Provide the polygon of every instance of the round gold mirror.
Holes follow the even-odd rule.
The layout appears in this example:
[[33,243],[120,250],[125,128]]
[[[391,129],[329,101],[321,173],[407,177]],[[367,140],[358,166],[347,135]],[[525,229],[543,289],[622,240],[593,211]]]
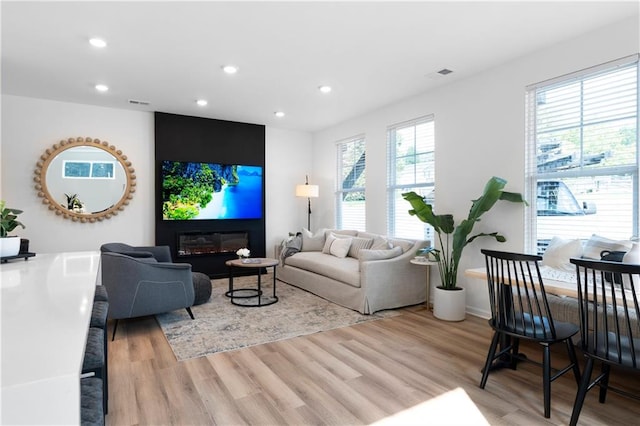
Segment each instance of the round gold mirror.
[[123,210],[132,198],[135,191],[136,177],[131,163],[123,153],[108,142],[90,138],[70,138],[53,145],[42,154],[36,165],[34,181],[38,196],[43,198],[43,202],[51,210],[67,219],[83,222],[94,222],[109,218]]

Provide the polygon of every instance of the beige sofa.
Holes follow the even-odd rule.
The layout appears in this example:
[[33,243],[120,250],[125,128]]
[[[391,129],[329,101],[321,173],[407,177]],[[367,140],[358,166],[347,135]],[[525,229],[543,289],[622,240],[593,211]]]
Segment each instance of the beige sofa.
[[279,280],[311,292],[332,302],[365,314],[371,314],[378,311],[423,303],[426,299],[426,280],[424,268],[410,263],[418,249],[430,246],[428,241],[387,238],[381,235],[364,232],[344,230],[323,230],[312,236],[305,230],[300,237],[302,242],[300,251],[285,257],[281,255],[283,251],[290,254],[291,250],[286,251],[286,242],[277,248],[281,261],[276,273]]

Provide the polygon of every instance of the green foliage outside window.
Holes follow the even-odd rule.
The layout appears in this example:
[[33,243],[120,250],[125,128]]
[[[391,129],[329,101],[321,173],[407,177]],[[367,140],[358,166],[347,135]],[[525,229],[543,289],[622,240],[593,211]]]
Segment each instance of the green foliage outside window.
[[239,180],[237,173],[237,166],[233,165],[212,168],[208,163],[184,163],[174,162],[164,167],[162,192],[163,200],[163,215],[164,219],[184,220],[191,219],[197,216],[201,209],[205,208],[212,199],[214,193],[220,191],[224,184],[237,184]]

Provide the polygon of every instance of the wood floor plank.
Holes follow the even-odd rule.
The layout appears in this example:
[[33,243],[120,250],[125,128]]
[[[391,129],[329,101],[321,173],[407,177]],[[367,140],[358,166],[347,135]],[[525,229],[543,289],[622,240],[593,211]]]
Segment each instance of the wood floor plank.
[[252,379],[241,371],[241,369],[233,360],[235,353],[231,352],[217,354],[207,357],[209,361],[231,395],[235,399],[240,399],[252,394],[259,392],[259,388]]
[[[106,425],[246,425],[391,424],[405,414],[417,411],[423,423],[428,422],[442,397],[462,391],[490,425],[535,425],[568,424],[577,387],[570,373],[552,383],[552,417],[546,420],[542,414],[541,367],[528,362],[520,363],[517,370],[506,369],[492,372],[484,390],[478,386],[492,333],[485,320],[470,316],[461,323],[448,323],[437,320],[425,307],[416,306],[398,311],[402,315],[292,339],[178,362],[158,325],[153,317],[127,321],[120,325],[115,341],[109,343],[110,407]],[[580,419],[580,425],[635,424],[640,416],[640,403],[613,393],[608,394],[606,404],[599,404],[596,389],[588,394]],[[640,393],[638,376],[614,370],[611,382]],[[523,343],[520,348],[533,360],[540,360],[540,346]],[[554,364],[561,365],[568,360],[562,347],[555,347],[551,353]],[[449,410],[452,417],[466,415],[455,407]]]
[[[246,424],[246,420],[243,417],[235,400],[229,393],[221,378],[216,377],[203,380],[194,381],[194,385],[198,391],[203,403],[212,419],[214,424],[221,425],[239,425]],[[190,421],[189,417],[180,420],[186,423]],[[110,425],[118,425],[117,420],[113,423],[109,422]],[[166,422],[162,424],[170,424]]]
[[259,385],[262,391],[269,394],[280,410],[293,409],[304,405],[304,401],[294,392],[287,386],[286,381],[280,377],[264,363],[262,359],[255,354],[251,349],[245,351],[241,351],[236,353],[235,361],[249,377]]

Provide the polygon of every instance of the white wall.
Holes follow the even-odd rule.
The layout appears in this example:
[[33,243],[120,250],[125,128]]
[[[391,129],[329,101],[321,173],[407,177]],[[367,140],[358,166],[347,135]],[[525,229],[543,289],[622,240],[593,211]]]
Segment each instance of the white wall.
[[266,132],[266,250],[268,256],[273,256],[273,246],[279,243],[291,232],[296,232],[307,225],[307,200],[295,197],[295,186],[304,182],[305,174],[310,174],[311,166],[311,154],[312,138],[310,133],[267,127]]
[[[95,250],[104,242],[121,241],[136,245],[153,244],[155,240],[154,143],[153,113],[108,108],[14,96],[2,95],[2,140],[0,152],[1,177],[0,184],[0,199],[6,200],[9,207],[25,210],[19,219],[26,225],[26,229],[19,228],[12,233],[30,239],[30,250],[37,253],[70,251]],[[91,224],[66,220],[50,211],[37,195],[33,180],[36,163],[45,150],[61,140],[71,137],[90,137],[108,141],[126,154],[136,171],[137,189],[129,205],[116,216],[108,220]],[[295,184],[304,182],[304,175],[311,170],[311,137],[309,133],[266,128],[266,241],[267,255],[272,255],[272,247],[283,239],[289,231],[297,230],[306,225],[306,204],[294,196]]]
[[[506,190],[524,192],[524,139],[525,117],[524,100],[525,86],[639,52],[639,31],[638,16],[592,33],[561,43],[459,82],[453,83],[314,134],[313,151],[313,169],[323,188],[335,188],[335,142],[357,134],[365,134],[367,146],[367,230],[379,233],[386,233],[386,128],[390,125],[430,114],[435,114],[436,154],[436,196],[438,213],[452,213],[457,221],[466,216],[471,205],[471,200],[480,194],[487,179],[494,175],[502,177],[509,181]],[[481,247],[520,251],[524,249],[524,212],[521,206],[501,202],[484,217],[474,230],[488,232],[499,231],[505,235],[508,241],[502,244],[486,239],[477,240],[465,249],[460,265],[459,285],[467,288],[467,312],[486,316],[488,307],[485,283],[475,280],[469,282],[464,279],[463,272],[467,268],[483,266],[484,261],[479,251]],[[321,197],[316,207],[322,220],[317,227],[334,227],[334,201],[332,197]],[[439,285],[439,275],[432,267],[432,284]]]
[[[154,239],[154,186],[153,163],[154,149],[153,114],[131,111],[13,96],[2,95],[2,147],[1,151],[2,179],[1,196],[9,206],[25,210],[19,219],[26,225],[26,229],[18,229],[13,233],[30,240],[30,250],[37,253],[88,250],[97,250],[102,243],[112,241],[125,241],[134,244],[152,243]],[[72,137],[90,137],[108,141],[122,151],[132,163],[136,173],[137,189],[129,205],[122,212],[108,220],[94,223],[83,223],[66,220],[49,210],[37,195],[33,180],[36,162],[45,150],[61,140]]]

